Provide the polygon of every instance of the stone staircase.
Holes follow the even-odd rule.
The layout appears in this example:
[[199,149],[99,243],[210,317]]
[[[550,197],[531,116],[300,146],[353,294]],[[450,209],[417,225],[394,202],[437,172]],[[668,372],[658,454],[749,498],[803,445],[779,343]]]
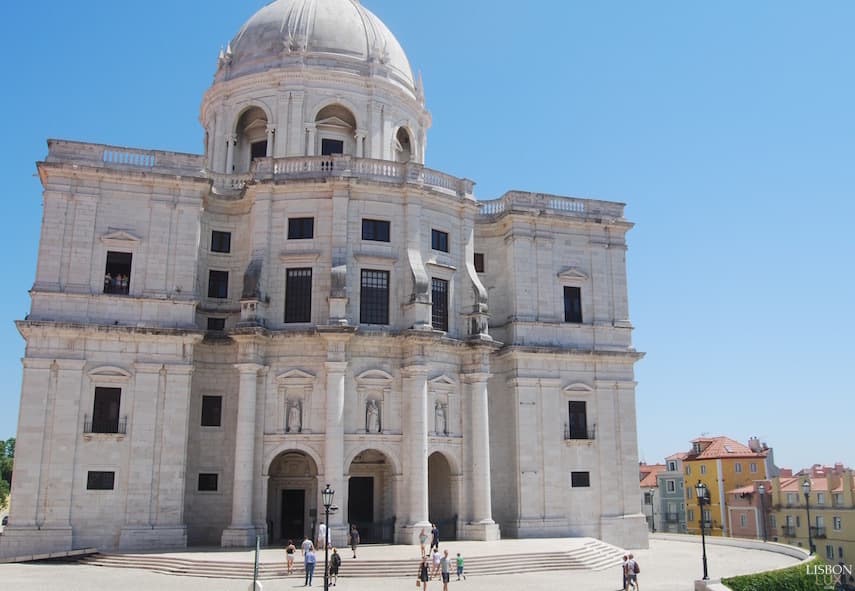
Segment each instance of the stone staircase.
[[[524,553],[516,555],[466,556],[465,571],[468,576],[528,573],[546,571],[584,570],[600,570],[620,565],[623,550],[597,540],[589,540],[584,543],[567,551]],[[251,579],[253,575],[253,564],[246,562],[189,559],[153,554],[96,553],[77,560],[81,564],[104,567],[141,569],[163,574],[228,579]],[[340,571],[341,577],[387,577],[414,578],[418,571],[419,560],[352,560],[345,553]],[[298,555],[293,575],[286,575],[283,551],[281,563],[263,562],[259,564],[259,580],[267,580],[289,577],[300,578],[304,576],[302,563]],[[322,554],[316,572],[316,578],[323,577]]]

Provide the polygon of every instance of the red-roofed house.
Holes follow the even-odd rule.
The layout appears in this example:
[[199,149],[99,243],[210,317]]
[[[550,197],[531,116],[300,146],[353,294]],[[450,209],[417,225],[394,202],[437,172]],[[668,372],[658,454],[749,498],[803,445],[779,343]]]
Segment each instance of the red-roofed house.
[[665,464],[654,464],[650,465],[642,462],[639,465],[639,471],[640,485],[642,496],[642,510],[645,515],[649,530],[655,533],[658,522],[661,526],[663,518],[661,514],[660,507],[661,503],[657,502],[658,484],[658,475],[666,470]]

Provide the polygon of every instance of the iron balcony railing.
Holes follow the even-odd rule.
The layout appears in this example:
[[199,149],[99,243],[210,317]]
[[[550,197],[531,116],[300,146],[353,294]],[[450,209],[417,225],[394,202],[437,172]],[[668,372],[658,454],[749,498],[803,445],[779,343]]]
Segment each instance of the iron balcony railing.
[[823,526],[811,526],[811,533],[814,538],[826,538],[826,528]]
[[110,419],[102,419],[94,420],[87,415],[84,418],[84,434],[100,433],[105,434],[127,434],[127,416]]
[[667,512],[669,513],[665,513],[665,521],[669,523],[678,523],[679,521],[679,514],[677,513]]
[[782,535],[786,537],[791,537],[791,538],[796,536],[796,530],[795,526],[789,525],[783,525],[781,528]]
[[564,426],[564,440],[596,440],[596,423],[591,429],[579,429],[571,428],[569,424],[565,423]]

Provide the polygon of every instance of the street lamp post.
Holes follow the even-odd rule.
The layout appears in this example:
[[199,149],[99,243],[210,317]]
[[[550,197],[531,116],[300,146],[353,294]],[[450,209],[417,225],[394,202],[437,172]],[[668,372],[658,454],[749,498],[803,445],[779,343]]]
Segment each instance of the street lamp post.
[[809,497],[811,489],[811,484],[809,476],[802,483],[802,487],[805,499],[806,506],[807,520],[808,538],[810,554],[815,554],[815,548],[812,536],[809,503]]
[[765,486],[762,482],[758,485],[758,489],[760,501],[760,510],[762,525],[762,531],[763,541],[767,542],[766,516],[765,507]]
[[705,530],[704,507],[710,503],[709,491],[707,486],[699,480],[696,486],[696,491],[698,502],[700,509],[700,522],[702,541],[702,553],[703,575],[703,580],[709,580],[708,571],[707,558],[705,546]]
[[322,492],[322,500],[325,511],[325,535],[324,544],[325,548],[324,575],[324,591],[329,591],[329,569],[328,565],[329,559],[329,516],[334,494],[335,491],[327,484],[325,489]]

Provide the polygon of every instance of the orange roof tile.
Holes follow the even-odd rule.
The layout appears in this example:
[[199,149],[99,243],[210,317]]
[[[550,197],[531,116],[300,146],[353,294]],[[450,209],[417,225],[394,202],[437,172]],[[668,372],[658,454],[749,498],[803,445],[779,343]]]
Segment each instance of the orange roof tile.
[[691,460],[728,458],[737,457],[766,457],[768,451],[755,452],[745,445],[725,436],[708,437],[694,439],[691,443],[707,443],[706,447],[698,454],[689,453],[686,459]]
[[[781,479],[781,492],[803,492],[802,483],[806,476],[797,476],[791,478]],[[828,479],[824,477],[820,478],[815,477],[810,479],[811,483],[811,492],[829,492],[828,483]]]
[[657,475],[666,470],[666,466],[662,464],[654,464],[650,465],[646,464],[642,464],[639,466],[640,480],[640,487],[658,487],[657,479]]

